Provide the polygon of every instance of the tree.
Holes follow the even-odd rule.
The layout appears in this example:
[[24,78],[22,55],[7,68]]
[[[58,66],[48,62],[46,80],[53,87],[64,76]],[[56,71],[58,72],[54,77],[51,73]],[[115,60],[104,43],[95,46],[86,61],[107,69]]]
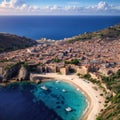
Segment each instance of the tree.
[[83,77],[89,80],[91,77],[91,75],[89,74],[85,74]]
[[74,59],[70,61],[65,61],[65,64],[70,64],[79,65],[80,63],[78,59]]
[[78,59],[74,59],[71,61],[71,65],[72,64],[78,65],[79,64],[79,60]]
[[99,116],[95,119],[98,120],[103,120],[101,116]]
[[54,61],[52,62],[56,62],[57,63],[61,61],[60,59],[56,58],[52,60]]

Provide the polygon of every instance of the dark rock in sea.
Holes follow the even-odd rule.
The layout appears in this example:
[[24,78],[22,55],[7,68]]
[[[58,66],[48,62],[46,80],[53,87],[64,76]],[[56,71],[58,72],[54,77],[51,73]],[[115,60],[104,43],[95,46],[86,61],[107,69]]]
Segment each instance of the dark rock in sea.
[[56,102],[56,104],[60,104],[60,102]]
[[55,107],[58,108],[58,109],[62,107],[60,106]]
[[62,104],[64,104],[64,101],[61,101]]

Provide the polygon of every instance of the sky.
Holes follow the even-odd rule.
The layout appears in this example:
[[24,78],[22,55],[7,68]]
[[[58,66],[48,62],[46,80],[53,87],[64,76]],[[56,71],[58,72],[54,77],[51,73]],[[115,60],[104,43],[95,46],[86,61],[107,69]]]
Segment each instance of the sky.
[[120,0],[102,0],[104,1],[98,0],[0,0],[0,15],[115,15],[120,16]]

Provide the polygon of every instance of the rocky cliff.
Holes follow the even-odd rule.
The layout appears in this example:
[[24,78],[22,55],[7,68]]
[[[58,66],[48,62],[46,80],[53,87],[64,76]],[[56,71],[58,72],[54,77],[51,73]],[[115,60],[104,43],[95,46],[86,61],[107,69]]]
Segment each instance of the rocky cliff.
[[6,67],[4,70],[3,74],[0,76],[0,82],[6,82],[12,79],[13,78],[14,78],[20,81],[25,80],[29,80],[30,79],[29,75],[30,77],[30,73],[28,69],[28,66],[27,66],[22,63],[17,63],[15,64],[11,64],[7,66]]
[[24,80],[28,80],[29,78],[29,73],[26,67],[24,66],[22,66],[19,71],[18,80],[20,81]]
[[4,71],[3,76],[3,80],[1,81],[6,82],[12,78],[17,76],[18,74],[18,72],[20,68],[20,64],[13,64],[15,65],[7,66],[7,67]]

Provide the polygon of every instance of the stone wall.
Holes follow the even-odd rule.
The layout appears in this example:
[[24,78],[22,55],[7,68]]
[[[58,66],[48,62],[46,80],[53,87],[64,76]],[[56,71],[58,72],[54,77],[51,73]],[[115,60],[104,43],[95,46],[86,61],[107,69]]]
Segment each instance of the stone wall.
[[1,67],[0,67],[0,74],[1,76],[3,72],[3,68]]
[[77,68],[77,73],[79,73],[83,75],[87,74],[88,72],[88,68],[85,67],[85,66],[81,66]]
[[69,73],[69,67],[62,67],[64,68],[60,68],[60,73],[64,75],[70,74]]
[[54,73],[59,72],[59,70],[57,66],[55,65],[47,65],[45,66],[39,66],[37,67],[38,73]]

